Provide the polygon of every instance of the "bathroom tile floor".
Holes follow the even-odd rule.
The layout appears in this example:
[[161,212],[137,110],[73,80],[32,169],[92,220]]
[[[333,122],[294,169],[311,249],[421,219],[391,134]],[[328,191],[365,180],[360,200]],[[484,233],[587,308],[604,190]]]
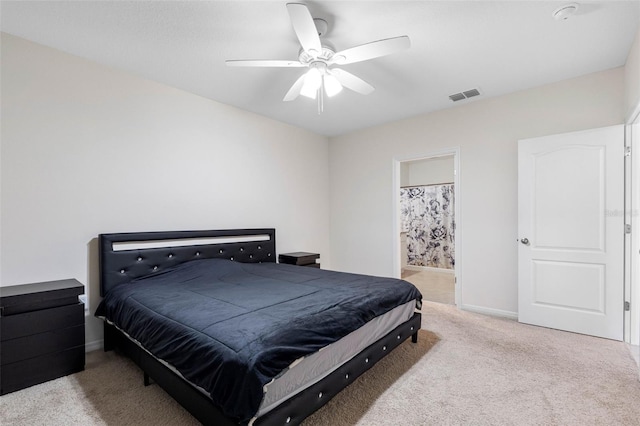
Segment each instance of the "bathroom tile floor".
[[423,296],[424,300],[447,304],[455,305],[455,273],[426,270],[418,271],[414,270],[404,269],[402,272],[402,279],[412,283],[419,289]]

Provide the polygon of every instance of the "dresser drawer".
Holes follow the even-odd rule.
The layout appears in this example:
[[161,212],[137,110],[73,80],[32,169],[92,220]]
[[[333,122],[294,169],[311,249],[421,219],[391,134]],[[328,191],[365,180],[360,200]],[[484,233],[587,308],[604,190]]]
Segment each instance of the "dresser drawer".
[[50,380],[81,371],[84,369],[85,358],[84,345],[60,352],[44,355],[13,363],[0,366],[0,395],[2,395]]
[[78,301],[78,296],[84,292],[84,286],[74,279],[61,280],[0,287],[0,395],[83,370],[85,361],[85,329],[84,304]]
[[2,341],[8,340],[58,329],[84,324],[84,304],[80,303],[75,304],[25,313],[0,317],[0,337]]
[[28,284],[0,287],[0,316],[7,316],[74,304],[78,302],[78,296],[84,293],[84,286],[74,279],[61,280]]
[[84,324],[72,327],[48,331],[46,332],[4,341],[0,347],[0,365],[4,365],[44,355],[51,353],[58,352],[78,346],[84,346]]

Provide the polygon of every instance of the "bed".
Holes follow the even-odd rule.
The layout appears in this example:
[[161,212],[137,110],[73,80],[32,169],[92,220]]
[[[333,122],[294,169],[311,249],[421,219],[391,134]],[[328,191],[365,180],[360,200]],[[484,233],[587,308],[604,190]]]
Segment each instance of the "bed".
[[104,350],[119,349],[142,369],[145,386],[152,381],[159,385],[204,425],[293,425],[301,422],[410,336],[415,343],[421,322],[421,295],[414,286],[403,280],[344,273],[276,263],[275,228],[254,229],[100,234],[99,241],[101,302],[95,315],[104,320]]

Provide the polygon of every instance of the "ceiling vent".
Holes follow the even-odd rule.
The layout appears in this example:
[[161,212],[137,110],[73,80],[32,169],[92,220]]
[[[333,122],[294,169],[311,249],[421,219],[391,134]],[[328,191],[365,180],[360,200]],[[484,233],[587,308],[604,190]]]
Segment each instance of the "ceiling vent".
[[449,99],[454,102],[460,101],[466,99],[480,95],[480,93],[478,89],[472,89],[459,93],[453,94],[449,96]]

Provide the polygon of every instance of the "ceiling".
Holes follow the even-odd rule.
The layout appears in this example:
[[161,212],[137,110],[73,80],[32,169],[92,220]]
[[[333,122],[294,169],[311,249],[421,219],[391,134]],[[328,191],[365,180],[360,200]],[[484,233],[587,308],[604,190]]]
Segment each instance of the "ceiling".
[[[326,40],[339,50],[381,39],[403,35],[411,37],[411,48],[385,57],[341,67],[373,85],[377,89],[366,97],[347,90],[325,101],[323,114],[318,114],[315,101],[302,97],[290,102],[282,102],[282,98],[304,68],[235,68],[224,65],[226,59],[297,59],[299,43],[292,28],[284,1],[3,1],[0,7],[2,31],[202,96],[309,130],[322,135],[333,136],[397,120],[624,65],[639,24],[640,1],[581,2],[577,14],[565,21],[554,20],[551,13],[567,1],[305,1],[313,17],[325,19],[329,24]],[[477,87],[481,96],[454,103],[447,96]]]

